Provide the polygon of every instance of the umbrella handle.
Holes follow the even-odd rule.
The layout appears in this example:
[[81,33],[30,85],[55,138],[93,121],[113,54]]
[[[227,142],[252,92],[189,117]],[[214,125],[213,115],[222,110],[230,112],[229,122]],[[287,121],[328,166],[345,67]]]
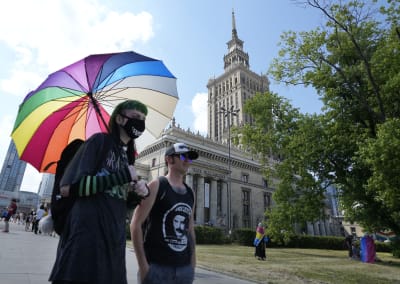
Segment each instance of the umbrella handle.
[[88,92],[87,94],[89,97],[92,103],[95,110],[100,117],[104,125],[108,132],[109,134],[110,132],[108,125],[105,121],[104,118],[101,113],[97,100],[93,97],[93,93],[92,92]]

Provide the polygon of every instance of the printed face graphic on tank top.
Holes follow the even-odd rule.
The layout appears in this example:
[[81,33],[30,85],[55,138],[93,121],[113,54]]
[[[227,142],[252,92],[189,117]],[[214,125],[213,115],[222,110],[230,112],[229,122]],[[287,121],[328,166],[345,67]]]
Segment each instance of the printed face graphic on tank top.
[[191,208],[188,204],[182,203],[177,203],[169,210],[165,214],[163,218],[163,222],[162,226],[163,230],[163,236],[164,240],[172,250],[179,252],[185,250],[188,244],[188,233],[189,219],[192,212]]

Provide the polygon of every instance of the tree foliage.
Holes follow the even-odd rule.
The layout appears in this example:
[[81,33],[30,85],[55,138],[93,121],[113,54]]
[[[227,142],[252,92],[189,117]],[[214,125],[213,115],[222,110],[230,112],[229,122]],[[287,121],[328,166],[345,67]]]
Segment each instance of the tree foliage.
[[[321,217],[324,187],[332,184],[338,187],[343,208],[349,220],[358,222],[370,231],[389,229],[400,235],[400,178],[399,123],[400,113],[400,36],[399,24],[400,16],[399,1],[389,1],[382,7],[375,1],[309,1],[302,2],[320,11],[326,19],[325,26],[304,32],[285,32],[281,37],[281,48],[269,71],[271,78],[289,85],[303,84],[314,88],[324,104],[322,114],[302,114],[276,94],[259,94],[246,104],[245,111],[254,117],[254,123],[240,130],[243,144],[262,156],[262,161],[266,167],[266,175],[277,177],[279,181],[274,195],[275,207],[269,214],[271,231],[286,232],[294,225]],[[281,158],[277,164],[275,158]]]

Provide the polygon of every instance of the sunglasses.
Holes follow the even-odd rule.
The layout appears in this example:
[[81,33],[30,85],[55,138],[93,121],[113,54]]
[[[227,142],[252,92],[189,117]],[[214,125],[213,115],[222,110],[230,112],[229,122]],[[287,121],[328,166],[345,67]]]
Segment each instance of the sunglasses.
[[186,161],[190,163],[192,162],[192,159],[189,158],[189,154],[185,153],[183,154],[176,154],[173,156],[179,157],[181,161]]

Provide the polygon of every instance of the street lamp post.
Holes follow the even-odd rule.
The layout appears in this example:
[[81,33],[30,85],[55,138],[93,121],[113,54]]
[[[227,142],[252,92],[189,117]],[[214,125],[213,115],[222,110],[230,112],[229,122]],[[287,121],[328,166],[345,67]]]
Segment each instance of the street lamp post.
[[228,117],[228,181],[227,186],[228,184],[227,195],[227,214],[228,228],[230,233],[232,224],[231,219],[231,136],[230,132],[231,128],[232,116],[237,116],[239,109],[235,109],[232,105],[231,107],[227,109],[223,107],[220,108],[220,113],[221,113],[226,117]]

